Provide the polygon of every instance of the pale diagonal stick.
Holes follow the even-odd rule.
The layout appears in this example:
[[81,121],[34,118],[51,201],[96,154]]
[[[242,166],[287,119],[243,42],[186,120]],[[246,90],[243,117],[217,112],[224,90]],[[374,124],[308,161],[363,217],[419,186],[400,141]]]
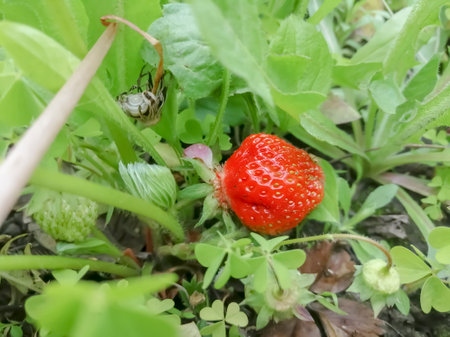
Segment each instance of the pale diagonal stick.
[[112,20],[124,23],[144,37],[149,43],[153,45],[160,58],[158,65],[152,90],[152,93],[156,95],[158,89],[159,83],[163,75],[164,70],[163,67],[163,50],[160,41],[156,39],[147,33],[143,31],[138,27],[134,24],[123,18],[113,15],[108,15],[100,18],[103,25],[107,26],[111,23],[107,20]]
[[60,130],[81,97],[85,89],[101,64],[113,41],[117,30],[117,24],[110,24],[82,61],[77,69],[55,96],[38,118],[9,153],[4,161],[0,166],[0,227],[17,200],[22,189],[27,183],[33,172]]

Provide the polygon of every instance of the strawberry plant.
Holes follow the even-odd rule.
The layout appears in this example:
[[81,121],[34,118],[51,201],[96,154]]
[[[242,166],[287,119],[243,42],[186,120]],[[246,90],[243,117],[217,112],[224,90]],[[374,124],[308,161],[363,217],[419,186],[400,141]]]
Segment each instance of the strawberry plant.
[[0,282],[0,333],[15,336],[115,336],[151,334],[157,336],[247,336],[296,335],[393,336],[398,330],[415,336],[420,329],[432,337],[448,335],[450,242],[449,229],[449,151],[450,100],[448,39],[450,31],[449,0],[186,0],[86,1],[0,0]]

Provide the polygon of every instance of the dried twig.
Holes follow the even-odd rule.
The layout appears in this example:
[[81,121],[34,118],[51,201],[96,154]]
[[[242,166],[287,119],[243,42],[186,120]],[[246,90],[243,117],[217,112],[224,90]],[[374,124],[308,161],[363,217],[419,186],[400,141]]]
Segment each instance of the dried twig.
[[134,30],[144,37],[149,43],[153,45],[160,58],[159,64],[158,65],[152,90],[152,93],[156,95],[158,88],[160,82],[164,72],[163,65],[163,50],[160,41],[156,39],[147,33],[143,31],[138,27],[132,23],[127,20],[117,16],[113,15],[107,15],[100,18],[103,25],[107,26],[111,24],[108,20],[118,21],[127,25]]
[[10,152],[0,167],[0,227],[14,205],[21,191],[60,130],[63,126],[82,95],[85,89],[101,64],[113,41],[117,30],[117,24],[113,24],[108,27],[82,61],[77,69],[54,97],[32,126],[28,129],[20,140]]

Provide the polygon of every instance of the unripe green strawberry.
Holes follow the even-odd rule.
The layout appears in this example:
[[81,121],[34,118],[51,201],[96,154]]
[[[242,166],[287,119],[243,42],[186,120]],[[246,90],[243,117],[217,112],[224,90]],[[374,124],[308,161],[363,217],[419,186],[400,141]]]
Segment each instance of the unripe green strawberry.
[[254,231],[265,234],[275,235],[297,226],[304,218],[310,212],[320,203],[324,195],[323,174],[322,168],[304,151],[299,149],[275,136],[261,133],[249,136],[227,161],[222,170],[217,172],[216,189],[216,197],[224,207],[230,207],[240,219],[242,223]]
[[397,291],[400,287],[400,277],[397,271],[394,267],[387,269],[387,263],[380,259],[374,259],[369,261],[363,265],[362,273],[365,283],[371,287],[371,288],[384,294],[391,294]]
[[68,194],[54,193],[49,199],[45,200],[41,209],[34,213],[34,218],[41,228],[55,239],[68,242],[75,242],[84,240],[90,234],[94,227],[98,216],[98,207],[97,203],[85,198]]

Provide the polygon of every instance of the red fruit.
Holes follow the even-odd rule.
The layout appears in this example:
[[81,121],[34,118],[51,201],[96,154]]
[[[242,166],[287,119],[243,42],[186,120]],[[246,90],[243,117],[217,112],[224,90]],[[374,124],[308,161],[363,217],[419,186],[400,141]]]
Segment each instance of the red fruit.
[[256,232],[273,235],[281,233],[296,226],[322,201],[324,188],[323,184],[324,176],[321,167],[312,160],[308,153],[289,144],[276,136],[261,133],[249,136],[225,163],[222,171],[217,173],[218,178],[216,182],[216,196],[223,206],[229,206],[236,214],[244,225]]

